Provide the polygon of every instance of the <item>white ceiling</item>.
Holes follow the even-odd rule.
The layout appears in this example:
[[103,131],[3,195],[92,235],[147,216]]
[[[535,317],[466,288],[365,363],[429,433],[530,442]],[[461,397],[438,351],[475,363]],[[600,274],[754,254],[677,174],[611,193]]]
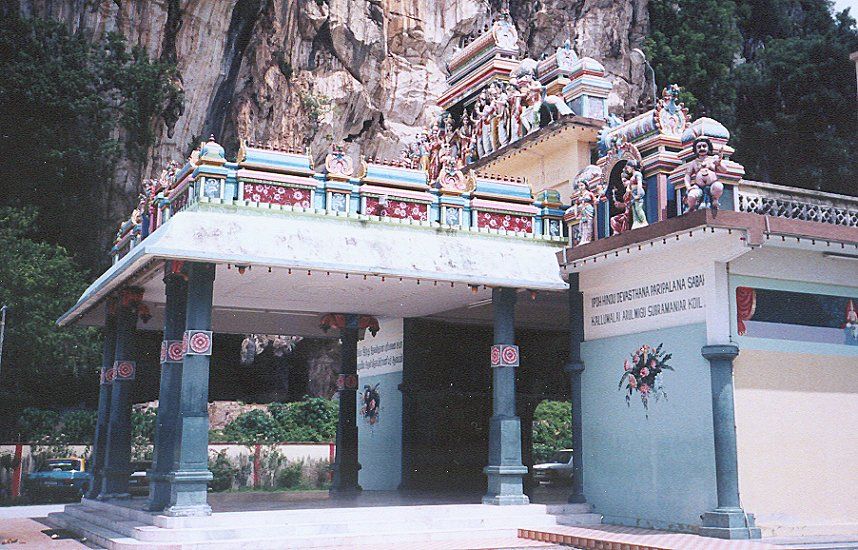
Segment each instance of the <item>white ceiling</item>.
[[[217,265],[214,285],[213,330],[220,333],[276,333],[311,337],[325,335],[317,326],[324,313],[353,313],[395,318],[426,317],[458,323],[491,325],[492,320],[491,289],[487,287],[428,280],[392,277],[368,276],[321,271],[312,271],[282,268],[252,267],[241,274],[234,265]],[[567,330],[567,292],[540,291],[533,294],[525,289],[520,289],[516,310],[517,326],[524,328],[556,330]],[[144,300],[154,317],[148,322],[138,324],[144,330],[160,330],[163,324],[164,292],[161,267],[156,267],[138,282],[144,289]]]

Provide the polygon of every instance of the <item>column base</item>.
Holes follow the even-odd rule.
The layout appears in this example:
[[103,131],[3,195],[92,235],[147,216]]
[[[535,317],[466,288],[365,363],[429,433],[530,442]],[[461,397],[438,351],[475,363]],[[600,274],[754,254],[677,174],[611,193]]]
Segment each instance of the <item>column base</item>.
[[130,493],[103,493],[94,498],[95,500],[100,501],[119,500],[130,499],[131,497]]
[[489,465],[482,470],[488,476],[488,488],[487,493],[482,499],[482,504],[499,505],[524,505],[529,504],[529,499],[523,492],[523,476],[528,473],[528,468],[522,465],[503,465],[495,466]]
[[181,470],[165,475],[169,489],[169,501],[162,514],[174,517],[206,516],[211,514],[211,508],[207,503],[207,486],[213,475],[207,470]]
[[739,539],[761,539],[761,530],[755,526],[755,520],[753,514],[747,514],[740,508],[719,508],[711,512],[704,512],[699,535],[709,537],[734,540]]
[[572,493],[568,498],[567,503],[573,504],[579,504],[587,502],[586,496],[581,493]]
[[144,509],[146,511],[161,511],[168,505],[170,496],[169,473],[150,471],[146,472],[149,479],[149,494],[148,501]]
[[165,508],[162,512],[163,515],[174,517],[184,517],[207,516],[211,515],[212,512],[211,507],[207,504],[196,504],[198,505],[178,506],[172,506]]

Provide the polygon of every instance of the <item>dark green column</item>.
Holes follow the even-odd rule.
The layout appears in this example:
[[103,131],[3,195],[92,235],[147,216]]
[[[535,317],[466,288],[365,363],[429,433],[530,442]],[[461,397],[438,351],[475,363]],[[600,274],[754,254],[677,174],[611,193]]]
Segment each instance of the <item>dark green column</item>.
[[752,539],[761,537],[761,530],[755,526],[753,514],[748,514],[741,508],[739,496],[737,455],[733,386],[733,361],[739,352],[738,346],[731,345],[707,345],[702,348],[701,353],[710,363],[713,423],[717,492],[717,508],[713,511],[704,513],[700,531],[700,535],[729,539]]
[[104,466],[110,410],[112,386],[108,376],[115,360],[116,328],[116,308],[115,300],[110,299],[106,305],[105,324],[103,330],[103,349],[102,366],[100,372],[100,382],[97,420],[92,455],[92,472],[93,478],[87,493],[87,498],[96,498],[102,489],[104,476]]
[[116,324],[115,358],[111,373],[112,381],[109,422],[106,443],[104,478],[98,499],[103,500],[114,498],[129,498],[128,485],[131,472],[130,462],[131,450],[131,392],[136,374],[136,364],[134,360],[134,344],[137,316],[137,307],[142,297],[142,289],[128,288],[120,291]]
[[212,346],[211,317],[215,264],[193,263],[188,265],[188,285],[186,314],[185,353],[183,363],[174,367],[180,371],[179,418],[173,470],[166,476],[169,487],[169,502],[163,513],[172,516],[198,516],[211,514],[211,509],[207,503],[207,484],[213,478],[208,469],[208,392],[210,361]]
[[584,364],[581,358],[581,344],[584,338],[583,295],[580,291],[578,273],[570,273],[569,282],[570,287],[568,292],[570,325],[570,350],[569,361],[564,368],[570,378],[570,389],[572,436],[573,460],[572,485],[573,489],[568,499],[568,503],[585,503],[586,499],[583,489],[583,470],[584,472],[582,425],[581,396],[581,376],[584,370]]
[[188,288],[186,275],[178,270],[178,262],[168,262],[165,267],[165,296],[166,300],[164,333],[161,351],[161,369],[158,407],[152,470],[148,473],[150,490],[147,511],[159,511],[164,509],[170,501],[169,474],[175,469],[174,462],[180,418],[179,413],[180,407],[181,374],[184,355],[182,344],[185,327]]
[[339,397],[339,411],[336,441],[336,452],[333,482],[330,493],[342,495],[354,494],[362,490],[358,482],[358,473],[361,467],[358,461],[358,430],[356,420],[356,405],[358,384],[357,369],[357,344],[359,337],[359,315],[345,315],[345,325],[341,330],[341,367],[337,382]]
[[507,505],[528,504],[529,500],[523,491],[523,477],[529,471],[522,463],[520,419],[515,414],[515,369],[519,363],[519,349],[515,346],[514,323],[514,310],[516,299],[516,290],[509,288],[493,288],[492,298],[494,325],[494,344],[491,350],[491,363],[493,374],[493,415],[490,420],[489,433],[489,461],[484,471],[488,479],[487,493],[482,500],[484,504]]

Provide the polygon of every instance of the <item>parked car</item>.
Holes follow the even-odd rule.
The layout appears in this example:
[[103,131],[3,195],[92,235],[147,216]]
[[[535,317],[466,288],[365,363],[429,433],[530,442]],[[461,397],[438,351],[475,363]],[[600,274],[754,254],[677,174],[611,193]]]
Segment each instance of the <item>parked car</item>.
[[557,451],[553,454],[548,462],[534,465],[533,468],[533,477],[538,483],[568,484],[572,482],[573,462],[573,449],[562,449]]
[[84,458],[71,457],[65,458],[49,459],[36,471],[26,475],[24,488],[27,495],[36,502],[43,501],[51,501],[59,499],[80,498],[88,489],[92,481],[92,473],[85,470],[85,462]]
[[131,470],[132,472],[129,479],[129,493],[136,496],[144,495],[148,495],[149,489],[148,471],[152,468],[152,461],[131,461]]

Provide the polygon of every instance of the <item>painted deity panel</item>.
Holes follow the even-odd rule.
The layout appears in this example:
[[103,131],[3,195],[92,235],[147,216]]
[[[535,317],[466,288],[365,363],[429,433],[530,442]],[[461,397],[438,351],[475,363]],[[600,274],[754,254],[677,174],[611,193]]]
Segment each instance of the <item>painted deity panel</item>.
[[737,335],[749,337],[858,346],[858,313],[856,307],[858,296],[838,296],[755,288],[741,286],[736,288]]

